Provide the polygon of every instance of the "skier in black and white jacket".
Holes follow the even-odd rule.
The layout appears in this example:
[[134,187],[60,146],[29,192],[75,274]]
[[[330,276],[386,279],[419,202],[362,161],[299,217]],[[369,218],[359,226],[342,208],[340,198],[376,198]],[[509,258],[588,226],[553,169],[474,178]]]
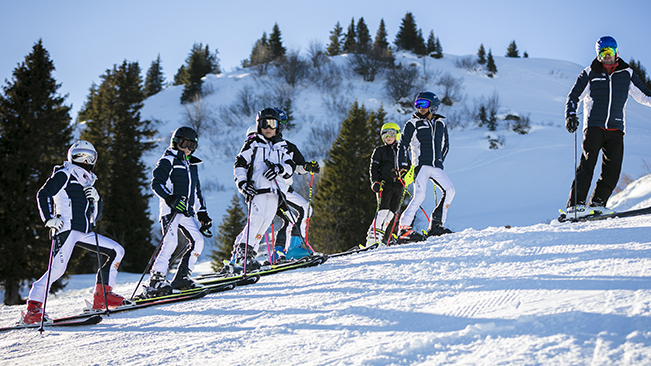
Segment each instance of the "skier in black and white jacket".
[[39,323],[43,315],[42,304],[51,285],[63,275],[75,246],[91,251],[96,251],[99,244],[100,254],[108,258],[97,273],[94,295],[93,309],[106,308],[104,295],[105,291],[109,308],[120,306],[125,302],[124,297],[111,292],[116,283],[117,270],[125,253],[123,247],[113,240],[93,232],[93,227],[101,212],[102,201],[94,185],[97,178],[92,170],[97,160],[97,152],[92,144],[83,140],[76,142],[69,148],[66,161],[63,165],[55,167],[51,176],[37,193],[37,202],[40,215],[46,227],[54,230],[54,250],[49,283],[47,283],[47,273],[33,283],[28,298],[27,311],[23,319],[23,323]]
[[[159,253],[151,269],[149,285],[146,289],[147,296],[154,296],[168,293],[173,289],[182,290],[199,286],[190,278],[198,257],[202,252],[204,245],[203,233],[211,227],[212,221],[208,215],[206,204],[202,194],[197,165],[203,161],[193,155],[198,146],[198,134],[193,128],[184,126],[177,129],[173,134],[170,141],[170,146],[159,160],[152,174],[151,188],[159,198],[159,217],[163,231],[168,227]],[[171,283],[167,283],[166,276],[170,259],[178,244],[177,233],[179,229],[189,242],[189,246],[184,253],[178,266],[177,271]],[[201,226],[194,219],[195,214]]]
[[296,167],[287,149],[287,143],[277,136],[280,120],[278,113],[274,108],[265,108],[256,115],[256,133],[248,138],[235,160],[234,169],[234,179],[239,190],[247,198],[248,212],[248,218],[247,223],[236,239],[233,246],[235,267],[246,265],[247,271],[259,268],[260,264],[256,259],[259,244],[262,237],[271,224],[276,213],[280,199],[279,195],[285,195],[289,189],[286,180],[292,175]]
[[[412,229],[412,224],[416,213],[425,198],[428,180],[432,180],[441,190],[443,195],[431,215],[428,230],[428,236],[439,235],[451,233],[450,229],[443,227],[446,221],[448,209],[455,195],[455,189],[451,181],[443,169],[443,163],[449,149],[448,133],[444,117],[436,113],[440,102],[437,96],[431,92],[420,92],[416,98],[415,103],[416,112],[403,128],[402,137],[400,143],[411,155],[411,162],[414,167],[414,196],[400,219],[400,230],[399,237],[403,240],[419,240],[423,237]],[[403,158],[400,163],[402,169],[406,168],[408,164]]]

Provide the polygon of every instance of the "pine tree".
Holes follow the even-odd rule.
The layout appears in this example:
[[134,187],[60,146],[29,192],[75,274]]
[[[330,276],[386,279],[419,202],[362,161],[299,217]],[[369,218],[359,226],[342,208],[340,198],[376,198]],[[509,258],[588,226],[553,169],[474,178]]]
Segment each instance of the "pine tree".
[[364,21],[364,17],[361,17],[358,22],[356,27],[357,41],[357,53],[367,53],[371,50],[372,46],[372,41],[369,30],[367,26]]
[[443,50],[440,41],[438,37],[436,37],[435,46],[435,50],[433,54],[432,53],[432,57],[438,59],[443,58]]
[[422,31],[419,38],[419,32],[414,18],[412,12],[407,12],[405,16],[402,20],[401,25],[394,41],[394,43],[398,50],[402,50],[415,52],[417,48],[424,44],[424,40],[422,40]]
[[486,63],[487,62],[486,57],[486,52],[484,47],[481,43],[477,53],[478,58],[477,62],[482,65]]
[[415,42],[413,51],[415,55],[422,56],[427,55],[427,49],[424,38],[422,33],[422,29],[419,29],[417,33],[416,41]]
[[183,66],[180,66],[176,73],[174,77],[173,85],[184,85],[187,83],[188,79],[188,74],[185,65],[181,65]]
[[139,119],[145,96],[140,75],[140,68],[137,62],[131,63],[124,61],[120,66],[116,65],[101,76],[102,82],[99,86],[93,85],[87,101],[78,116],[88,122],[80,137],[94,144],[99,156],[95,169],[98,179],[96,186],[104,202],[102,214],[98,223],[98,232],[114,239],[124,247],[127,254],[122,263],[123,270],[133,272],[142,272],[154,249],[151,236],[152,222],[149,217],[149,200],[152,196],[149,187],[149,173],[142,158],[144,153],[152,149],[155,143],[149,142],[156,132],[150,128],[150,121]]
[[268,62],[272,61],[272,57],[270,45],[267,36],[266,32],[264,32],[261,38],[255,42],[254,46],[252,49],[249,59],[243,60],[241,66],[245,68],[254,66],[267,64]]
[[[343,122],[338,136],[330,149],[316,193],[314,204],[315,213],[310,222],[310,236],[316,251],[331,253],[345,250],[356,244],[363,241],[368,227],[373,218],[376,204],[375,196],[369,188],[369,177],[368,168],[375,138],[370,136],[369,114],[364,107],[354,102],[346,118]],[[377,130],[372,132],[377,136]]]
[[389,47],[389,43],[387,39],[388,35],[386,28],[385,23],[383,19],[381,19],[380,24],[375,37],[373,47],[376,50],[385,50],[390,51]]
[[236,191],[226,212],[219,226],[215,237],[217,249],[213,249],[210,254],[211,264],[211,268],[217,272],[223,267],[223,260],[230,260],[234,242],[245,226],[247,219],[247,213],[241,203],[241,195]]
[[272,32],[269,36],[269,44],[272,60],[278,60],[284,58],[286,54],[286,49],[282,43],[281,32],[277,23],[275,23]]
[[640,79],[648,88],[651,88],[651,80],[648,76],[647,78],[647,73],[645,67],[639,61],[635,61],[632,57],[628,65],[633,69],[634,72]]
[[430,31],[427,41],[426,50],[427,50],[427,54],[432,55],[435,51],[436,53],[436,38],[434,35],[433,31]]
[[327,48],[326,53],[329,56],[335,56],[341,54],[342,48],[341,40],[343,35],[342,34],[343,29],[341,27],[339,22],[337,22],[334,29],[330,33],[330,38],[329,36],[330,43]]
[[505,56],[506,57],[518,58],[520,57],[519,54],[515,40],[513,40],[509,45],[507,48],[507,52]]
[[200,43],[195,43],[186,61],[186,74],[185,87],[181,99],[181,103],[192,102],[202,95],[202,78],[209,73],[220,73],[220,70],[217,56],[218,52],[211,54],[209,50],[209,45],[204,46]]
[[145,83],[145,91],[147,96],[151,96],[163,90],[165,79],[163,75],[163,70],[162,68],[160,54],[158,54],[157,60],[153,61],[150,67],[147,72]]
[[353,17],[345,35],[344,36],[344,43],[342,49],[343,53],[357,53],[357,37],[355,29],[355,22]]
[[73,129],[70,124],[70,106],[65,105],[65,98],[57,94],[60,86],[52,76],[55,68],[48,52],[40,39],[34,46],[23,62],[14,69],[12,78],[2,89],[4,95],[0,94],[0,178],[0,271],[0,284],[4,289],[4,304],[15,305],[22,302],[19,292],[21,282],[38,277],[46,271],[50,246],[48,231],[41,220],[37,209],[36,194],[51,173],[54,166],[66,161],[66,154],[71,142]]
[[527,51],[523,52],[523,58],[528,58],[529,56],[527,52],[525,52]]
[[488,71],[487,75],[492,78],[497,72],[497,68],[494,59],[492,55],[491,49],[490,48],[488,53],[487,60],[487,71]]

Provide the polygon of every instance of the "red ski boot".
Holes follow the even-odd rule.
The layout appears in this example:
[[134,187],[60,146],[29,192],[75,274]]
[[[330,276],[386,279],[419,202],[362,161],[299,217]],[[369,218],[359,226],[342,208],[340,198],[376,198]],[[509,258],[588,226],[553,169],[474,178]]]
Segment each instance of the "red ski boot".
[[23,313],[23,317],[22,322],[25,324],[33,324],[41,322],[43,316],[45,316],[45,321],[49,321],[50,319],[47,314],[44,313],[42,307],[42,303],[40,302],[29,300],[27,304],[27,309],[26,313]]
[[122,305],[127,302],[125,298],[119,295],[112,292],[112,288],[107,285],[96,284],[94,293],[93,310],[104,309],[106,308],[105,304],[104,291],[106,292],[106,298],[108,303],[109,309],[117,307]]

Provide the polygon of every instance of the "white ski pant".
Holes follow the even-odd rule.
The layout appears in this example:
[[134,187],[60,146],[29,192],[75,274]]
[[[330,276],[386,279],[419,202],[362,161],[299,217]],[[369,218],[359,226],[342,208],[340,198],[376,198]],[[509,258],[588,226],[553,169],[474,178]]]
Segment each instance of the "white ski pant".
[[384,234],[387,230],[389,224],[394,217],[396,215],[388,209],[383,209],[378,211],[376,217],[371,224],[368,231],[367,238],[367,244],[372,244],[379,240],[382,240]]
[[278,207],[278,195],[274,193],[256,194],[249,203],[249,210],[247,223],[242,231],[237,237],[234,244],[234,250],[240,244],[245,243],[252,247],[255,252],[259,252],[258,248],[260,241],[272,222]]
[[[166,274],[169,267],[169,262],[178,245],[178,232],[180,228],[184,235],[188,239],[191,251],[188,262],[188,269],[192,271],[198,258],[202,251],[204,246],[204,240],[198,224],[193,217],[188,217],[182,214],[176,214],[172,222],[169,227],[167,234],[163,233],[164,237],[161,249],[152,267],[152,272],[155,271]],[[165,220],[161,220],[163,224],[161,229],[165,231]]]
[[288,249],[291,241],[291,235],[294,224],[297,220],[300,220],[300,227],[299,227],[302,238],[306,238],[307,220],[312,214],[312,208],[308,209],[309,204],[308,201],[295,191],[286,193],[285,197],[288,205],[291,209],[287,214],[289,215],[289,219],[285,218],[283,221],[287,220],[289,222],[285,226],[285,243],[277,243]]
[[[51,285],[63,275],[66,269],[74,248],[76,245],[88,250],[96,252],[97,245],[94,232],[85,233],[75,230],[71,230],[66,232],[61,233],[55,237],[55,246],[53,254],[49,285],[47,282],[47,271],[43,276],[33,283],[28,296],[29,300],[44,302],[46,292],[50,289]],[[102,257],[109,257],[98,272],[96,283],[100,284],[99,271],[102,271],[104,283],[112,287],[116,284],[117,270],[124,255],[124,248],[119,244],[111,239],[98,234],[97,239]]]
[[400,227],[411,226],[415,216],[426,196],[427,185],[429,180],[433,181],[435,185],[439,187],[444,194],[432,214],[431,219],[440,220],[440,224],[445,224],[447,216],[448,209],[455,195],[455,189],[451,181],[447,175],[442,169],[431,166],[421,166],[413,182],[414,188],[413,197],[400,219]]

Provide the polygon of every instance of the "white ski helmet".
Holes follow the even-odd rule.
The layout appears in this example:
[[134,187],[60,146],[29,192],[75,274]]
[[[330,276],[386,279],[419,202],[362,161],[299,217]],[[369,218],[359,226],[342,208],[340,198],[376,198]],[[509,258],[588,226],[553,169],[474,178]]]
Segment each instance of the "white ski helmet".
[[89,142],[84,140],[79,140],[72,145],[69,149],[67,153],[67,159],[69,163],[86,164],[92,166],[96,164],[98,155],[96,150],[93,145]]
[[248,139],[252,137],[252,136],[256,134],[257,130],[257,126],[255,125],[253,125],[249,127],[246,132],[246,138]]

